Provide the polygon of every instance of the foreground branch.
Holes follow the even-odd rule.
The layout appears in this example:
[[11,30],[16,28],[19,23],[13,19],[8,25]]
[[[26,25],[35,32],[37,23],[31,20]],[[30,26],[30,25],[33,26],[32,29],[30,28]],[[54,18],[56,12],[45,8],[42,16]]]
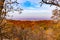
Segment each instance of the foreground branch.
[[59,5],[58,1],[53,0],[51,1],[46,0],[42,0],[43,3],[48,4],[54,5],[60,7],[60,3]]

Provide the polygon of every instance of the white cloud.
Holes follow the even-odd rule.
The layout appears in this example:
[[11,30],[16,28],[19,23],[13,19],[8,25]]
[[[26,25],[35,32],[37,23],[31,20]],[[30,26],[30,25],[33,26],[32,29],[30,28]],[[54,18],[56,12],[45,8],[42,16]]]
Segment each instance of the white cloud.
[[[13,13],[9,12],[11,13],[7,13],[7,15],[10,15],[10,17],[7,17],[9,19],[13,19],[17,18],[15,19],[24,18],[50,18],[52,15],[51,10],[24,10],[23,13],[19,14],[20,13],[16,11]],[[12,16],[13,14],[13,17],[11,17]]]

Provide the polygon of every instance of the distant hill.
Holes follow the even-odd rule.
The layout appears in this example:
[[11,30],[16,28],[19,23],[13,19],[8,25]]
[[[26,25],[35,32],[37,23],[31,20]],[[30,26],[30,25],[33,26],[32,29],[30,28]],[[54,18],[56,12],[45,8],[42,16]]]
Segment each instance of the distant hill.
[[31,21],[35,21],[46,20],[51,20],[51,18],[13,18],[9,20],[16,20],[27,21],[25,20],[29,21],[27,20]]

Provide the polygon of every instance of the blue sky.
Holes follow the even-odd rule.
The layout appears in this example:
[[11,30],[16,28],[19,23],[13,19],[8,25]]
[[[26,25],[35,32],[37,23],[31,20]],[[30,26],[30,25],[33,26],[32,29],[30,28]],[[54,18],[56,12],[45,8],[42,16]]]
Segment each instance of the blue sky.
[[[14,8],[19,7],[24,9],[22,13],[20,15],[19,12],[15,11],[14,13],[10,12],[6,14],[9,15],[10,15],[10,17],[7,17],[9,19],[13,19],[17,18],[15,19],[24,18],[50,18],[52,15],[52,10],[53,10],[57,7],[55,6],[51,6],[50,8],[50,5],[44,4],[40,7],[40,6],[39,2],[42,0],[18,0],[17,2],[21,3],[17,5],[19,6],[17,6],[14,4],[15,5]],[[11,17],[12,16],[13,14],[13,17]],[[13,1],[15,0],[11,0]]]

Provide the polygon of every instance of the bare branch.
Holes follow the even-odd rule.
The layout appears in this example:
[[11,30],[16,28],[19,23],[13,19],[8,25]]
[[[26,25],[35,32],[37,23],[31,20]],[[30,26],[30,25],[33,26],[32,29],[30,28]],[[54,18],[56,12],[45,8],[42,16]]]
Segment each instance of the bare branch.
[[59,0],[58,1],[56,0],[42,0],[42,2],[46,4],[50,4],[60,7],[59,1],[60,2]]

